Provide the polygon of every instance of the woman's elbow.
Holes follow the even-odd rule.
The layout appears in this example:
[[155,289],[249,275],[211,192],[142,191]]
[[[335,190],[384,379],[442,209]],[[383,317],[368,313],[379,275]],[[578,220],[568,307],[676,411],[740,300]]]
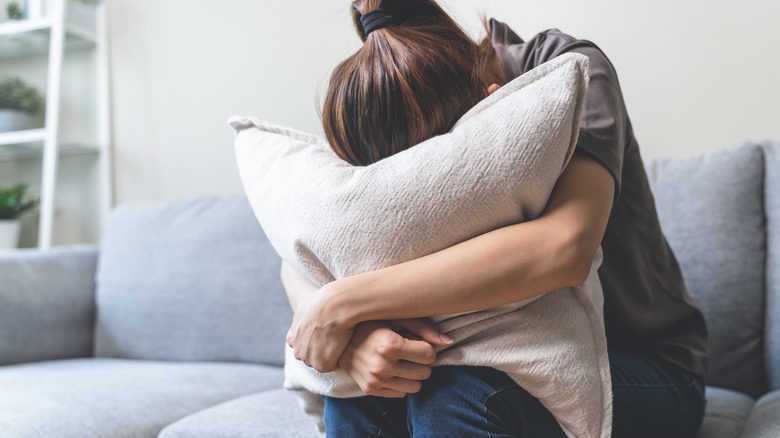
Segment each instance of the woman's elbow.
[[565,283],[564,287],[572,287],[580,285],[585,282],[591,273],[594,260],[598,250],[598,246],[595,247],[584,238],[580,236],[573,236],[564,242],[564,248],[562,251],[565,255],[562,259],[563,262],[561,267],[562,277]]
[[570,269],[571,274],[569,280],[569,287],[577,286],[582,284],[586,281],[590,274],[592,265],[593,258],[588,259],[582,256]]

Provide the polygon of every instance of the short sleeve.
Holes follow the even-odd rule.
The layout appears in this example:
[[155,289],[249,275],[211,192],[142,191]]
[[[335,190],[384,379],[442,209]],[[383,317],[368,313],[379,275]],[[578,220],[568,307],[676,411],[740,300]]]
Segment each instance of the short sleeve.
[[615,182],[615,200],[620,192],[624,152],[629,141],[628,135],[630,131],[627,113],[616,73],[611,63],[603,52],[592,42],[585,40],[578,40],[555,29],[548,30],[538,34],[528,41],[524,41],[504,24],[494,20],[490,20],[491,40],[508,79],[512,79],[559,55],[572,52],[586,55],[590,60],[590,82],[576,152],[593,158],[605,167],[613,177]]

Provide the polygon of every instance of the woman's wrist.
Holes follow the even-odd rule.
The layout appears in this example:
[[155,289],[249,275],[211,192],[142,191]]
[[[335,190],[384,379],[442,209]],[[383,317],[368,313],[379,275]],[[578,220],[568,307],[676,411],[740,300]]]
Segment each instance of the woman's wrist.
[[337,280],[327,284],[322,287],[319,292],[322,296],[322,307],[323,319],[332,323],[340,329],[351,329],[363,321],[357,311],[358,310],[350,298],[349,288],[354,281],[351,277],[346,279]]

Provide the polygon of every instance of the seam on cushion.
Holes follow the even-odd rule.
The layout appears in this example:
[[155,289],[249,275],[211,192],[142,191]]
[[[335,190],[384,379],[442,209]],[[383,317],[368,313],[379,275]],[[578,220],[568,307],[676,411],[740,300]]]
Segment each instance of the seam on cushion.
[[767,348],[767,320],[770,316],[768,306],[768,294],[770,289],[769,278],[770,263],[769,249],[769,221],[767,209],[767,162],[766,151],[761,145],[757,145],[759,152],[761,163],[760,168],[762,173],[761,178],[761,187],[762,195],[760,198],[760,206],[762,214],[762,226],[764,231],[763,248],[764,259],[763,274],[763,290],[761,296],[761,305],[764,313],[764,317],[761,321],[761,328],[759,332],[759,349],[761,356],[759,363],[760,368],[759,385],[762,393],[766,393],[770,389],[769,378],[769,368],[767,364],[768,355]]
[[240,117],[240,121],[235,121],[243,126],[235,129],[237,133],[248,128],[251,125],[260,130],[268,133],[288,136],[307,143],[318,146],[328,146],[326,141],[322,137],[312,134],[294,129],[281,125],[263,121],[255,117]]
[[740,416],[736,414],[711,413],[709,413],[706,417],[715,418],[734,419],[738,419],[743,421],[746,420],[746,416]]
[[[520,88],[512,88],[504,94],[496,95],[491,96],[479,103],[460,118],[450,131],[454,130],[455,127],[485,111],[515,92],[519,91],[535,83],[544,78],[550,73],[559,69],[568,62],[574,62],[580,66],[584,66],[583,71],[586,82],[588,78],[588,68],[589,60],[586,55],[578,54],[570,54],[574,56],[567,56],[568,54],[564,54],[535,68],[507,84],[508,85],[523,78],[528,82],[524,83]],[[556,65],[548,65],[544,67],[547,63],[552,63]],[[491,100],[490,97],[496,97]],[[557,64],[554,60],[558,60]]]

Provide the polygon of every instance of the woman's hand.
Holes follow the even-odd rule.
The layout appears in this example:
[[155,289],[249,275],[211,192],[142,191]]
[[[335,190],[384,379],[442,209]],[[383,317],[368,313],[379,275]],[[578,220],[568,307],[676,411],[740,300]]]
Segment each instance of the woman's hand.
[[420,318],[386,322],[372,321],[359,324],[355,329],[355,333],[338,362],[339,366],[350,375],[367,395],[394,398],[400,398],[409,393],[417,393],[421,388],[422,382],[430,376],[432,364],[436,357],[434,346],[447,346],[453,341],[446,336],[439,333],[427,319]]
[[354,328],[347,328],[339,327],[334,318],[330,318],[327,309],[327,295],[322,289],[298,303],[287,338],[288,345],[293,348],[295,357],[320,372],[331,372],[337,368],[337,363],[354,333]]
[[352,334],[352,330],[340,330],[335,327],[334,319],[325,314],[324,308],[327,298],[325,292],[300,274],[285,261],[283,261],[280,276],[291,307],[294,312],[293,323],[287,335],[287,342],[293,349],[296,358],[319,371],[324,372],[332,371],[335,367],[338,359]]

